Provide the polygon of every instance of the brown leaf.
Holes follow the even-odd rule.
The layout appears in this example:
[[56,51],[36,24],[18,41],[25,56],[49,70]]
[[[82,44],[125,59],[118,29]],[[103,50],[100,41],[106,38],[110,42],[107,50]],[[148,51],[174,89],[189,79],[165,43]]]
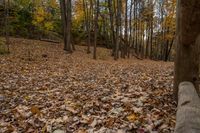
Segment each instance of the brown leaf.
[[38,107],[36,106],[32,106],[31,109],[30,109],[33,114],[37,114],[39,117],[41,114],[41,113]]
[[113,128],[112,127],[115,121],[115,118],[110,118],[106,121],[106,125],[105,126],[109,128]]

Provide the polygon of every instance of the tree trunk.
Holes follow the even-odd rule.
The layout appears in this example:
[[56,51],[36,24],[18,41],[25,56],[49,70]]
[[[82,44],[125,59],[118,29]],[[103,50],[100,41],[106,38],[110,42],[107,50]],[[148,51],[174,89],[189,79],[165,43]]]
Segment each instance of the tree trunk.
[[135,14],[136,12],[135,17],[135,24],[136,22],[135,31],[136,29],[135,38],[135,53],[138,54],[138,48],[139,50],[138,45],[138,1],[136,0],[135,7],[136,5],[135,10]]
[[[150,59],[153,59],[153,15],[152,13],[150,23]],[[152,4],[151,6],[153,6]],[[153,10],[152,12],[153,13]]]
[[60,0],[61,16],[63,26],[63,30],[64,44],[64,50],[68,52],[72,52],[71,37],[71,19],[72,15],[71,12],[72,14],[71,8],[72,4],[71,6],[71,0]]
[[199,78],[199,56],[198,51],[200,43],[200,1],[198,0],[192,0],[188,1],[184,0],[178,0],[177,7],[177,23],[176,42],[177,44],[176,48],[177,54],[176,52],[175,69],[174,94],[176,101],[177,99],[178,90],[178,86],[181,82],[185,81],[188,81],[193,83],[198,93],[200,91],[199,90],[197,82],[196,82]]
[[147,22],[146,34],[147,34],[146,47],[146,58],[149,57],[149,44],[150,32],[149,33],[150,29],[149,26],[150,28],[149,23],[151,22]]
[[183,82],[179,84],[179,89],[178,96],[179,94],[178,101],[178,108],[176,116],[176,124],[175,133],[199,133],[200,131],[200,112],[200,100],[196,90],[195,89],[194,85],[190,82]]
[[90,18],[91,6],[88,10],[88,6],[87,2],[84,1],[86,0],[83,0],[83,7],[84,13],[85,25],[87,33],[87,44],[88,42],[87,47],[87,54],[91,53],[90,52],[90,42],[91,44],[90,39],[91,41],[90,34]]
[[117,0],[117,8],[116,23],[116,46],[115,51],[114,60],[117,60],[119,57],[119,45],[120,41],[119,43],[120,39],[120,15],[121,17],[120,12],[120,0]]
[[174,43],[174,37],[171,42],[170,47],[167,54],[167,60],[170,56],[171,50]]
[[[168,38],[166,42],[165,46],[166,44],[165,49],[165,56],[164,61],[168,61],[168,57],[169,43],[169,39]],[[168,26],[167,28],[167,34],[169,34],[169,32],[170,28]]]
[[114,13],[112,8],[113,8],[112,4],[112,0],[108,0],[108,4],[109,12],[110,19],[111,31],[111,41],[113,49],[112,54],[113,55],[114,55],[115,49],[115,43],[116,45],[115,40],[115,35],[114,26],[113,13]]
[[128,0],[125,0],[125,40],[124,44],[125,42],[124,46],[125,50],[124,51],[124,58],[126,54],[127,57],[128,43]]
[[133,29],[133,47],[132,56],[136,50],[135,51],[136,45],[136,0],[134,0],[134,16]]
[[71,37],[71,24],[72,12],[72,8],[71,10],[72,6],[71,0],[67,0],[67,4],[66,2],[67,6],[67,22],[66,20],[67,24],[67,28],[66,26],[67,30],[67,47],[66,51],[72,52]]
[[97,0],[95,4],[96,4],[96,8],[95,17],[95,27],[94,32],[95,30],[94,37],[94,48],[93,55],[93,59],[97,59],[96,54],[97,41],[98,29],[98,24],[99,10],[99,0]]
[[7,1],[5,0],[4,2],[5,6],[4,4],[5,8],[5,35],[6,41],[7,51],[9,54],[10,51],[10,47],[9,49],[10,45],[9,47],[10,43],[9,34],[9,7],[10,1],[8,0]]
[[132,14],[133,4],[133,0],[131,0],[131,2],[129,14],[130,18],[129,19],[129,38],[128,51],[127,50],[128,54],[127,56],[128,56],[129,59],[130,57],[130,50],[132,46],[132,39],[133,41],[132,36]]

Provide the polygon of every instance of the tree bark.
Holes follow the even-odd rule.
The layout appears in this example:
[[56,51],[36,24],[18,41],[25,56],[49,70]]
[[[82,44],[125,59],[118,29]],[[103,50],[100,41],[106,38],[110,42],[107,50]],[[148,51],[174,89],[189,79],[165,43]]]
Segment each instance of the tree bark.
[[91,8],[92,10],[91,6],[91,2],[89,5],[90,8],[88,10],[88,5],[87,1],[84,0],[82,1],[83,3],[84,17],[85,21],[85,25],[87,33],[87,54],[91,53],[90,49],[91,41],[90,24],[91,26],[90,22],[91,24],[91,18],[90,20],[91,16],[90,18],[91,14]]
[[5,6],[4,4],[5,8],[5,35],[6,41],[7,51],[9,54],[10,51],[10,47],[9,49],[10,45],[9,47],[10,43],[9,34],[9,8],[10,0],[5,1],[7,0],[5,0],[4,2]]
[[114,13],[112,8],[113,8],[112,4],[112,0],[108,0],[108,4],[109,12],[110,19],[111,31],[111,41],[113,49],[112,54],[113,55],[114,55],[115,49],[115,43],[116,45],[115,40],[115,35],[114,26],[113,13]]
[[152,11],[150,22],[150,59],[153,59],[153,27],[154,29],[153,24],[153,3],[151,3],[151,13]]
[[194,85],[198,93],[199,93],[199,88],[197,82],[196,82],[199,78],[199,55],[200,35],[200,1],[198,0],[192,0],[188,1],[184,0],[178,0],[177,7],[177,21],[176,42],[176,48],[177,54],[176,52],[175,66],[174,95],[177,102],[178,92],[178,86],[181,82],[186,81],[192,82]]
[[95,30],[94,37],[94,48],[93,55],[93,59],[97,59],[96,54],[97,41],[98,29],[98,24],[99,10],[99,0],[97,0],[95,4],[96,4],[96,10],[95,14],[96,12],[95,17],[95,27],[94,32]]
[[178,108],[176,116],[176,124],[175,133],[196,133],[200,132],[200,111],[200,100],[196,90],[195,89],[194,85],[190,82],[183,82],[179,84],[179,89],[178,96],[179,94],[178,103]]
[[[168,61],[168,57],[169,45],[169,39],[168,38],[166,42],[165,46],[166,44],[165,49],[165,54],[164,61]],[[170,30],[169,32],[170,28],[168,26],[167,29],[167,34],[169,34]]]
[[149,57],[149,42],[150,38],[149,40],[150,36],[150,31],[149,33],[150,29],[149,27],[151,26],[149,26],[150,22],[147,22],[146,34],[147,34],[146,47],[146,58]]
[[71,12],[72,8],[71,10],[72,6],[71,8],[72,4],[71,6],[71,0],[60,0],[61,16],[63,26],[63,30],[64,44],[64,50],[68,52],[72,52],[71,37],[71,21],[72,13],[71,15],[72,11]]
[[66,50],[70,52],[72,52],[71,37],[71,26],[72,12],[72,5],[71,0],[67,0],[67,4],[66,2],[67,6],[67,28],[66,26],[67,30],[67,49]]
[[124,58],[126,54],[127,57],[128,45],[128,0],[125,0],[125,42],[124,46],[125,44],[124,49]]
[[117,0],[117,8],[116,23],[116,46],[115,51],[114,60],[117,60],[119,57],[119,45],[120,41],[119,43],[120,39],[120,15],[121,17],[120,10],[120,0]]
[[128,49],[127,53],[128,51],[128,56],[127,54],[128,58],[130,58],[130,49],[131,49],[133,44],[132,43],[132,39],[133,41],[132,36],[132,16],[133,4],[133,0],[131,0],[130,8],[129,15],[130,16],[129,21],[129,38]]

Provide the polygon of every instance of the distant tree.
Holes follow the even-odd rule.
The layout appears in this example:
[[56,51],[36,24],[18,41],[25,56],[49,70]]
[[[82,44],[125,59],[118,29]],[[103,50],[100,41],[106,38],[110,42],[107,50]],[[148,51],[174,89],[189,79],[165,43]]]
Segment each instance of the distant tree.
[[99,12],[99,0],[97,0],[95,4],[96,4],[96,5],[95,9],[96,7],[95,12],[95,18],[94,23],[95,21],[95,26],[94,29],[95,27],[94,32],[94,45],[93,58],[96,59],[97,59],[96,51],[97,43],[98,30],[99,26],[98,26]]
[[87,44],[88,42],[87,47],[87,52],[88,54],[92,52],[90,51],[91,41],[91,25],[93,20],[92,19],[93,4],[93,1],[91,0],[87,1],[89,0],[84,0],[82,1],[83,5],[84,18],[85,24],[84,26],[86,27],[87,35]]
[[72,47],[73,49],[71,42],[71,31],[72,25],[71,27],[72,13],[72,5],[71,0],[60,0],[61,14],[62,21],[63,27],[64,44],[64,50],[69,51],[67,52],[72,52]]
[[10,25],[9,20],[9,12],[10,0],[5,1],[7,0],[4,1],[5,11],[5,35],[6,39],[7,51],[10,52],[10,47],[9,49],[10,45],[9,47],[10,43],[9,34],[10,28],[9,30]]
[[119,52],[120,38],[121,40],[120,35],[120,26],[121,12],[121,0],[117,0],[116,6],[117,4],[117,8],[116,11],[117,9],[116,16],[116,20],[115,18],[116,22],[116,39],[115,37],[116,41],[114,42],[116,42],[115,46],[114,59],[115,60],[117,60],[119,57]]

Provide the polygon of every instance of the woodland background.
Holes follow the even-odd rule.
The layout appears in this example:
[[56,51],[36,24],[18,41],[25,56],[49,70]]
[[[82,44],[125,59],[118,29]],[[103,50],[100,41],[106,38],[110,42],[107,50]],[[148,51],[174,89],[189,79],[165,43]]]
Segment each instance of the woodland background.
[[[185,97],[184,93],[178,94],[179,84],[186,81],[191,85],[183,84],[193,92],[199,88],[199,72],[200,14],[200,0],[194,0],[108,0],[0,0],[0,119],[0,132],[39,132],[62,133],[66,132],[83,133],[129,133],[162,132],[166,133],[174,131],[176,123],[176,116],[178,96]],[[193,105],[192,102],[185,101],[181,106],[182,107]],[[184,113],[179,117],[185,119],[185,109],[177,108]],[[186,120],[186,124],[195,122],[195,120],[189,118],[192,122]],[[185,124],[180,120],[180,130]],[[196,112],[195,108],[185,107],[192,110]],[[188,93],[185,93],[192,98],[194,97]],[[197,102],[199,100],[196,93]],[[189,112],[190,115],[197,116]]]
[[[174,45],[175,27],[176,5],[176,0],[101,0],[97,1],[91,0],[72,0],[69,9],[72,13],[71,28],[70,30],[71,34],[71,40],[73,44],[84,45],[88,45],[87,53],[91,53],[90,46],[94,46],[97,41],[97,46],[105,47],[113,50],[112,55],[118,56],[116,59],[120,57],[124,58],[129,57],[131,54],[139,58],[150,58],[156,60],[162,60],[166,61],[174,59]],[[10,0],[7,6],[9,11],[9,33],[11,36],[35,39],[40,39],[42,38],[54,40],[58,40],[62,39],[63,30],[61,18],[61,11],[60,4],[63,4],[55,0],[36,0],[32,1],[28,0]],[[2,29],[0,32],[1,35],[5,34],[5,10],[4,10],[3,1],[0,7],[1,25]],[[117,55],[114,49],[119,49]]]

